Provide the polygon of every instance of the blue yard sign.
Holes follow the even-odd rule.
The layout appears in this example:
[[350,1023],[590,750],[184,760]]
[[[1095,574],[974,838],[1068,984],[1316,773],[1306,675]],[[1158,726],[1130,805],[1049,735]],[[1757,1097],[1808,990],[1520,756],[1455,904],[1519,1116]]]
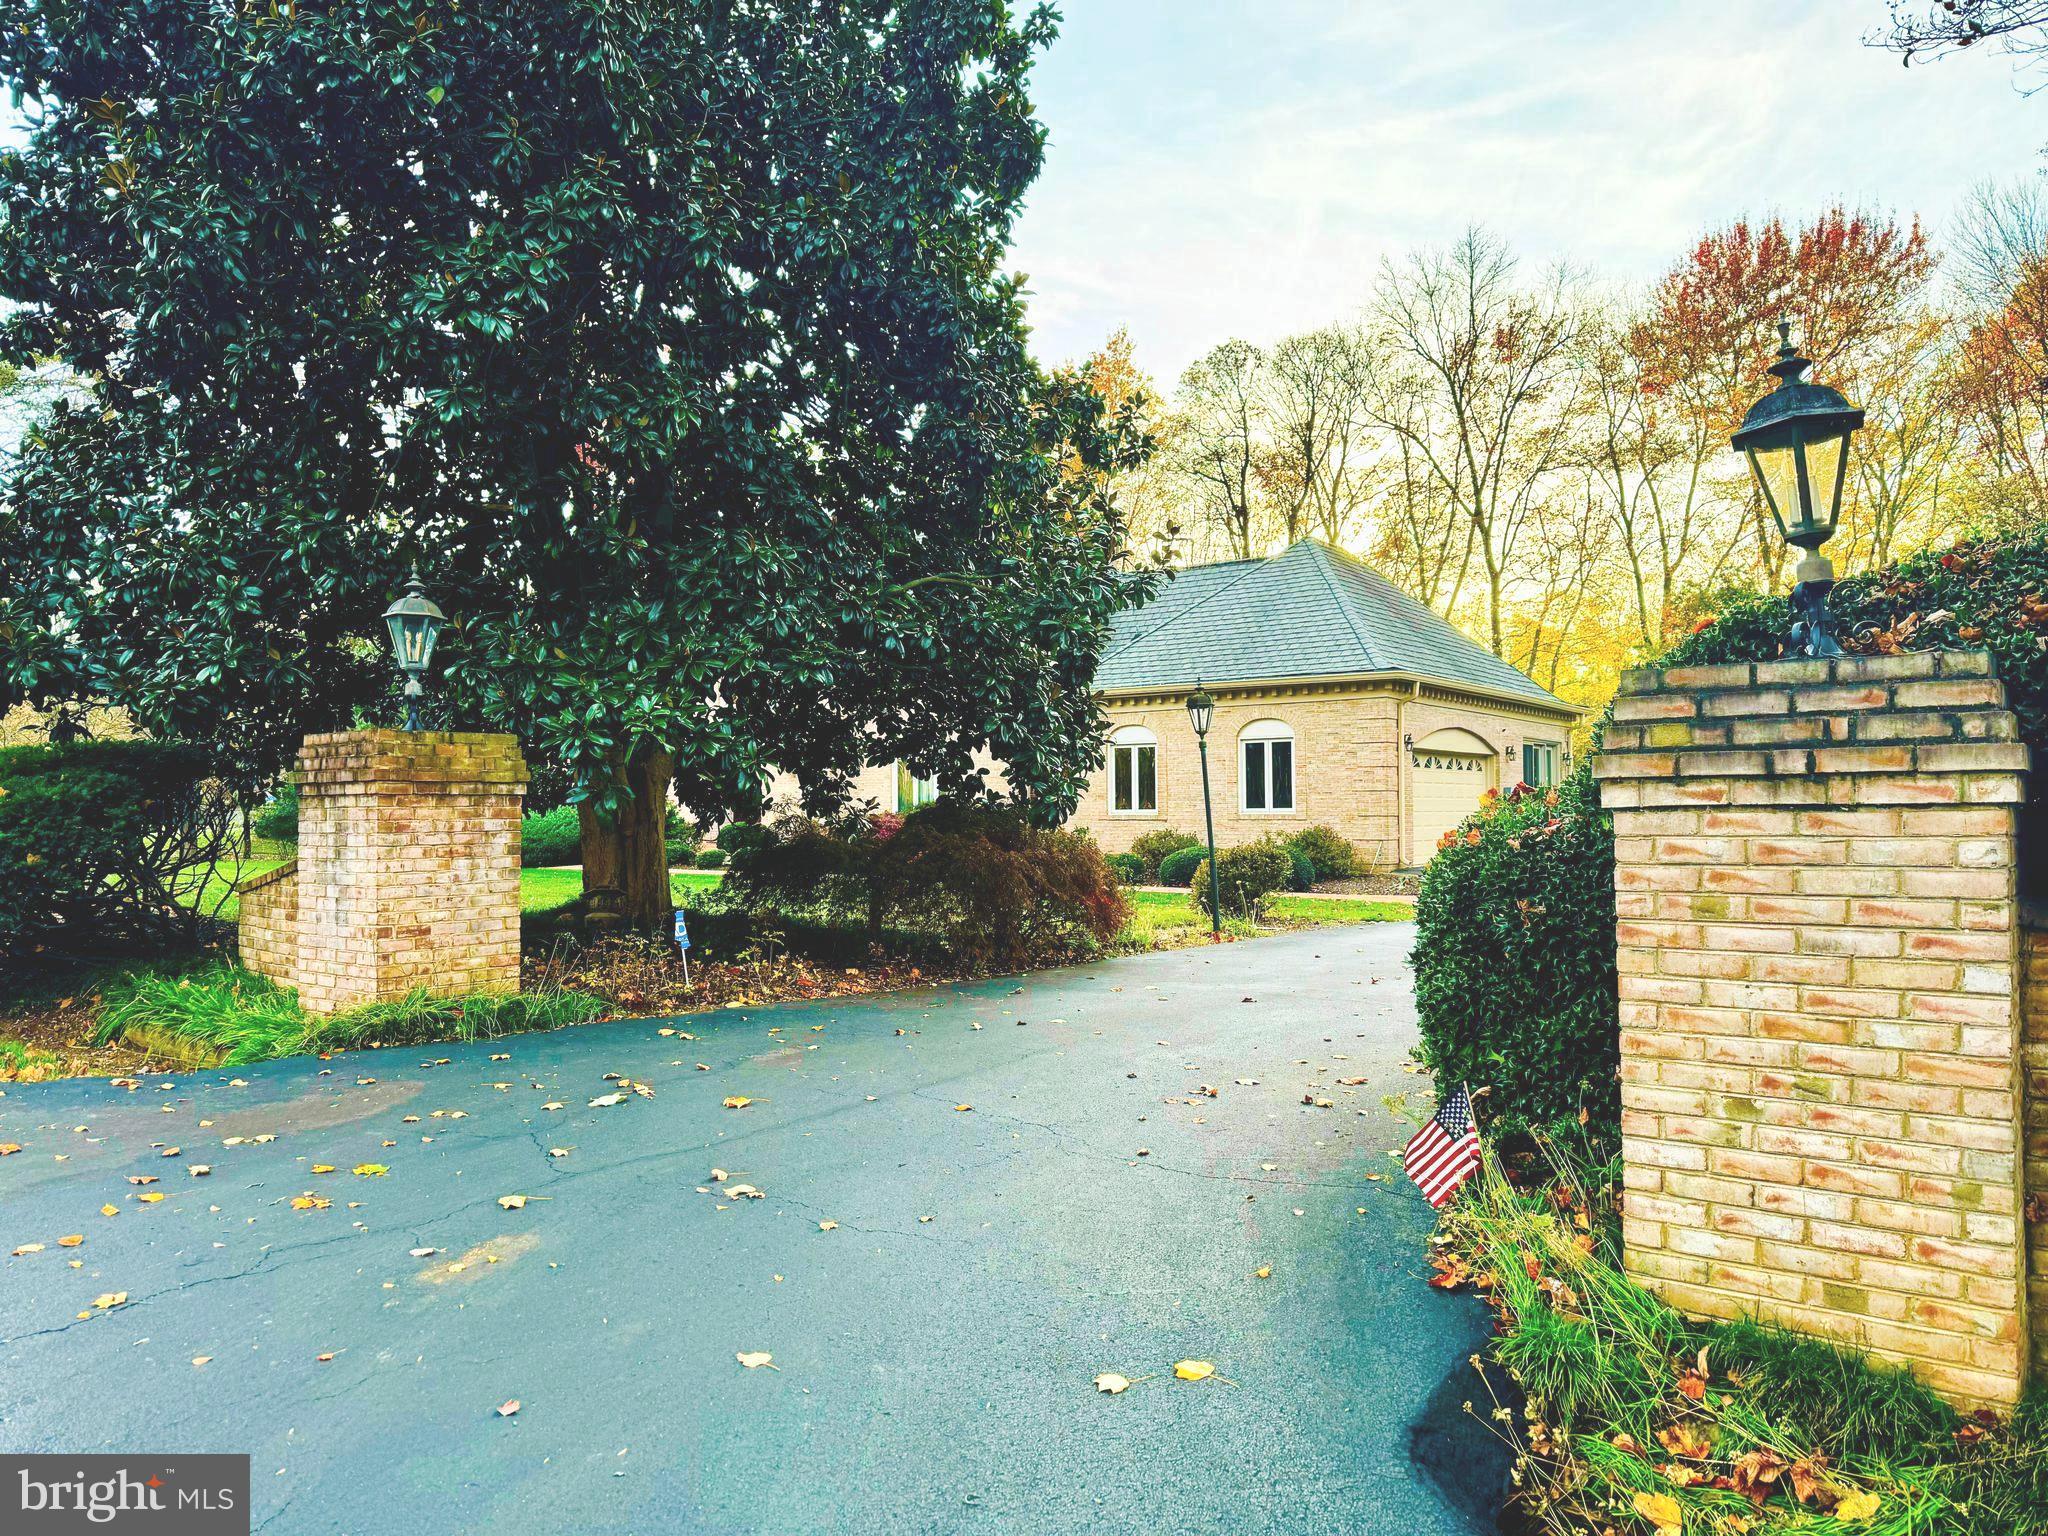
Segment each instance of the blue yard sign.
[[690,947],[690,942],[685,909],[677,908],[674,913],[674,938],[679,948],[686,950]]

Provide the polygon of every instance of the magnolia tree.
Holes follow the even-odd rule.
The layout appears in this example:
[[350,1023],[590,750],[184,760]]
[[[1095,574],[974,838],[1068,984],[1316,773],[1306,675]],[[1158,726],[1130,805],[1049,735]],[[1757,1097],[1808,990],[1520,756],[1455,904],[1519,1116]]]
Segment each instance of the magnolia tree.
[[1143,580],[1117,574],[1125,533],[1103,487],[1145,447],[1129,406],[1111,412],[1079,376],[1043,373],[1028,356],[1018,283],[1003,272],[1012,223],[1044,148],[1026,77],[1054,19],[976,0],[832,4],[714,0],[304,0],[296,6],[223,7],[212,0],[0,0],[0,75],[26,105],[27,141],[0,159],[0,355],[59,360],[86,383],[32,432],[0,508],[0,698],[108,699],[153,732],[213,744],[224,770],[253,787],[279,772],[305,731],[394,718],[377,614],[415,561],[454,622],[444,636],[443,723],[509,730],[575,776],[583,806],[585,882],[621,889],[630,921],[653,928],[669,913],[661,809],[670,791],[707,819],[758,808],[771,766],[797,774],[814,809],[838,801],[862,763],[899,757],[961,794],[975,790],[977,748],[1006,763],[1008,795],[1041,823],[1070,810],[1095,758],[1100,726],[1089,683],[1113,613],[1142,595]]

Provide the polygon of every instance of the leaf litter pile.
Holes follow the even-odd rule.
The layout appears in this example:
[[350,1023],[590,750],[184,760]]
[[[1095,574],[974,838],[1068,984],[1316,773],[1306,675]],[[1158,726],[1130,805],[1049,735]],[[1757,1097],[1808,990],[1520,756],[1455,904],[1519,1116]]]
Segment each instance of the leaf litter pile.
[[1480,1172],[1447,1210],[1431,1244],[1432,1286],[1477,1289],[1496,1315],[1494,1356],[1524,1395],[1519,1403],[1502,1402],[1478,1355],[1471,1357],[1491,1402],[1468,1403],[1516,1452],[1517,1515],[1525,1529],[1575,1536],[2048,1536],[2048,1401],[2037,1399],[2009,1424],[1987,1413],[1962,1418],[1905,1374],[1752,1322],[1721,1325],[1688,1322],[1628,1278],[1615,1261],[1613,1227],[1595,1216],[1585,1186],[1554,1154],[1555,1183],[1537,1193],[1510,1181],[1490,1146]]

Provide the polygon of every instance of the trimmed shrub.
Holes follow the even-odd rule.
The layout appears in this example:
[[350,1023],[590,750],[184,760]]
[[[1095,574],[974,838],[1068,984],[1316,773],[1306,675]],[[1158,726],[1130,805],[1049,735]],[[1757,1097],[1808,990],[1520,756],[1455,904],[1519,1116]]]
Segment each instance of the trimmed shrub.
[[716,836],[716,846],[730,857],[736,857],[747,850],[766,846],[775,840],[774,833],[757,823],[734,821],[721,827]]
[[579,864],[581,860],[580,824],[578,810],[573,806],[563,806],[541,813],[523,815],[521,823],[521,867],[532,868]]
[[666,846],[666,861],[671,869],[690,869],[696,865],[698,854],[692,840],[671,839]]
[[196,748],[146,741],[77,741],[0,750],[0,959],[19,957],[50,944],[72,947],[193,935],[200,897],[240,825],[236,803],[212,776],[213,756]]
[[1442,1085],[1491,1086],[1494,1126],[1509,1131],[1583,1118],[1595,1142],[1611,1149],[1619,1132],[1618,1036],[1612,819],[1598,808],[1588,760],[1566,782],[1547,790],[1520,789],[1503,799],[1493,798],[1449,836],[1425,870],[1417,904],[1416,997],[1424,1060]]
[[1206,852],[1197,845],[1180,849],[1165,856],[1160,862],[1157,873],[1157,884],[1187,888],[1196,869],[1206,864]]
[[1107,855],[1104,862],[1121,885],[1127,886],[1144,884],[1148,875],[1143,859],[1134,852]]
[[699,851],[696,856],[695,864],[698,869],[717,869],[727,865],[728,856],[724,850],[714,847]]
[[1317,877],[1317,868],[1300,849],[1288,844],[1282,844],[1290,864],[1290,875],[1287,887],[1290,891],[1305,892],[1313,890]]
[[298,836],[299,794],[295,779],[287,777],[273,798],[252,817],[250,827],[254,836],[275,842],[296,843]]
[[1287,839],[1287,845],[1296,852],[1306,857],[1313,869],[1315,879],[1339,879],[1352,878],[1360,873],[1361,863],[1355,846],[1326,825],[1316,824],[1301,830]]
[[1162,829],[1145,833],[1134,839],[1129,852],[1141,861],[1145,881],[1159,881],[1162,861],[1174,853],[1200,847],[1200,839],[1190,834],[1176,830]]
[[[1266,897],[1287,887],[1295,872],[1293,857],[1279,841],[1271,837],[1218,852],[1217,878],[1224,915],[1253,916]],[[1191,900],[1197,909],[1208,914],[1211,890],[1207,859],[1203,859],[1191,875]]]

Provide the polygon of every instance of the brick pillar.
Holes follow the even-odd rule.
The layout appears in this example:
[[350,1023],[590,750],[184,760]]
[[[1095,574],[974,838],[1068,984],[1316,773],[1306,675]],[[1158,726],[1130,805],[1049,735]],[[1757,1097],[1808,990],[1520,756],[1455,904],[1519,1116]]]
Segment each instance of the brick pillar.
[[401,997],[418,986],[440,996],[516,992],[519,984],[519,820],[527,773],[514,737],[471,733],[417,733],[378,729],[307,736],[297,763],[300,798],[295,982],[305,1008],[324,1013]]
[[1615,821],[1627,1269],[1682,1311],[1721,1318],[1753,1313],[1908,1364],[1932,1387],[1960,1403],[2012,1404],[2027,1372],[2015,827],[2029,757],[1983,652],[1632,671],[1625,676],[1595,772]]
[[2024,1134],[2024,1182],[2027,1196],[2023,1208],[2029,1262],[2027,1271],[2028,1315],[2032,1339],[2032,1370],[2048,1374],[2048,908],[2037,905],[2023,911],[2021,943],[2022,975],[2022,1050],[2026,1088]]

